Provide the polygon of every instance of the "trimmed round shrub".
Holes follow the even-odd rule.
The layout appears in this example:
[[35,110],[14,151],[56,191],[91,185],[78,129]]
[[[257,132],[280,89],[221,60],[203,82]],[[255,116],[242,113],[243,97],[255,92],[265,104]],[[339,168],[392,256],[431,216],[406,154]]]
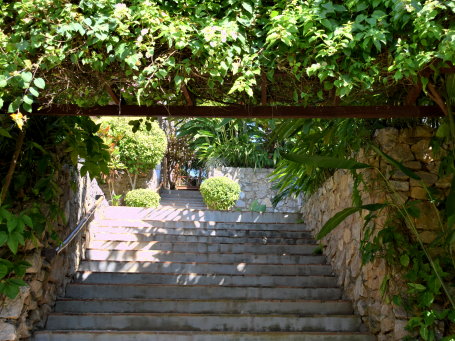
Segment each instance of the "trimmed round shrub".
[[202,183],[200,187],[200,191],[205,202],[209,209],[220,210],[227,210],[234,206],[240,195],[240,185],[234,181],[226,177],[214,177],[206,180]]
[[137,189],[130,191],[126,194],[125,198],[125,202],[126,206],[135,207],[148,207],[155,208],[159,206],[160,199],[160,195],[154,191],[149,189]]

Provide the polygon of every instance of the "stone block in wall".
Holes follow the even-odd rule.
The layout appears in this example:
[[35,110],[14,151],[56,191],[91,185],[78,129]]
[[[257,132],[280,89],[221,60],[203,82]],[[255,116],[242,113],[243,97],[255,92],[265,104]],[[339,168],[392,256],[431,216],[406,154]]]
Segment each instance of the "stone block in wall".
[[238,200],[236,204],[237,207],[242,208],[246,207],[246,205],[245,201],[241,200]]
[[381,148],[382,149],[387,152],[394,148],[398,139],[398,129],[391,127],[390,128],[386,128],[382,129],[376,131],[374,136],[376,140]]
[[428,187],[433,185],[437,182],[438,178],[438,176],[434,174],[427,172],[421,171],[416,172],[416,174],[422,179],[420,180],[412,179],[411,177],[410,181],[410,185],[413,186],[422,186],[422,182]]
[[394,329],[394,336],[396,340],[403,340],[405,337],[409,335],[409,332],[405,329],[407,324],[407,321],[405,320],[395,320]]
[[391,178],[395,180],[404,181],[408,180],[410,178],[406,174],[399,170],[393,170],[391,173]]
[[440,160],[440,159],[442,155],[434,153],[431,146],[430,145],[430,140],[428,139],[423,139],[418,142],[411,147],[411,149],[414,154],[416,159],[424,163],[430,163],[435,161]]
[[411,186],[410,196],[411,198],[421,200],[425,200],[428,198],[427,193],[427,191],[422,187],[413,186],[412,188]]
[[432,243],[436,238],[437,237],[437,233],[432,231],[424,231],[420,233],[419,232],[419,237],[422,241],[423,243],[428,244]]
[[42,297],[43,295],[43,283],[40,281],[36,279],[33,279],[29,284],[29,286],[34,297],[34,298],[38,299]]
[[0,341],[15,341],[17,338],[16,329],[14,325],[1,321],[0,322]]
[[31,266],[26,269],[26,273],[37,273],[41,270],[43,262],[42,260],[41,251],[37,251],[32,254],[27,256],[26,256],[24,260],[30,264]]
[[407,144],[397,144],[393,149],[389,150],[388,155],[389,155],[396,160],[400,161],[401,162],[410,161],[414,160],[414,156],[409,145]]
[[20,339],[30,338],[31,334],[30,329],[31,331],[31,325],[28,323],[27,322],[26,316],[22,316],[21,320],[18,327],[17,326],[16,334],[17,332],[17,337]]
[[419,209],[420,213],[419,217],[414,219],[415,223],[417,229],[424,230],[435,230],[439,229],[438,222],[438,217],[434,207],[429,201],[424,201],[417,204],[416,207]]
[[421,126],[415,126],[417,127],[412,127],[403,129],[399,132],[398,141],[398,142],[403,143],[407,143],[412,144],[417,143],[419,139],[424,138],[431,138],[434,134],[433,130],[429,127]]
[[49,265],[50,270],[49,275],[47,279],[50,282],[58,282],[62,280],[65,275],[66,269],[64,265],[64,258],[67,254],[67,250],[64,250],[61,254],[53,258],[50,264]]
[[453,175],[449,175],[441,178],[435,183],[436,187],[440,188],[441,189],[448,189],[451,187],[451,183],[453,178]]
[[422,165],[420,161],[406,161],[402,163],[404,164],[403,165],[408,168],[412,170],[420,170],[422,169]]
[[378,334],[381,330],[380,315],[382,304],[379,302],[374,302],[367,307],[367,315],[370,316],[369,323],[369,327],[370,331],[374,334]]
[[431,173],[438,175],[439,174],[440,164],[441,166],[441,162],[440,160],[436,160],[436,161],[428,163],[425,165],[427,170]]
[[13,299],[6,298],[2,305],[0,307],[0,318],[15,319],[20,318],[22,311],[24,307],[24,303],[27,298],[30,294],[30,287],[21,287],[19,293],[17,297]]
[[391,187],[395,190],[404,192],[409,191],[410,187],[409,182],[407,181],[401,181],[391,180],[390,183]]
[[[354,289],[353,293],[357,299],[361,298],[366,296],[365,289],[365,288],[362,277],[358,276],[355,282]],[[360,300],[359,302],[358,300],[357,311],[358,309],[360,315],[365,315],[366,313],[366,307],[364,303],[364,301]]]

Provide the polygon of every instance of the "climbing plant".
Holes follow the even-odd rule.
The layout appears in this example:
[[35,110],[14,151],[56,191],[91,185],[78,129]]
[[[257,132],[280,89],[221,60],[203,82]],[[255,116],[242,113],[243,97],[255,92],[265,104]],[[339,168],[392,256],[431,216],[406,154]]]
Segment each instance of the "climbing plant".
[[89,173],[92,177],[102,172],[107,172],[107,163],[109,156],[102,141],[96,134],[99,128],[91,119],[82,117],[53,118],[49,117],[32,117],[22,129],[18,129],[8,117],[0,115],[0,152],[2,156],[0,163],[1,194],[0,209],[0,297],[6,296],[12,298],[18,294],[20,286],[26,285],[22,279],[29,264],[23,260],[26,251],[38,247],[55,247],[59,240],[59,235],[55,232],[65,221],[60,201],[62,184],[69,185],[70,178],[63,176],[63,166],[73,164],[74,168],[79,167],[82,175]]
[[[77,0],[0,1],[0,107],[20,125],[24,122],[23,114],[33,111],[33,106],[55,103],[73,103],[83,106],[108,103],[114,97],[131,104],[186,104],[185,87],[187,96],[215,103],[257,103],[260,96],[260,87],[264,74],[269,84],[267,100],[274,104],[290,103],[326,105],[335,103],[366,104],[394,104],[403,103],[410,89],[419,85],[431,92],[441,87],[441,71],[452,67],[455,60],[455,1],[395,1],[391,0],[305,1],[221,0],[159,1]],[[421,95],[420,103],[427,103],[437,97]]]
[[[440,103],[447,116],[437,121],[377,121],[373,122],[346,119],[337,121],[295,120],[284,122],[274,131],[275,138],[290,138],[290,147],[275,171],[275,178],[278,182],[281,193],[274,202],[291,193],[312,193],[337,169],[349,169],[354,177],[353,206],[339,212],[326,222],[317,237],[322,238],[328,234],[350,215],[359,212],[366,212],[363,236],[360,247],[364,264],[381,257],[393,271],[385,276],[381,289],[385,299],[405,308],[409,315],[407,327],[415,335],[408,339],[436,340],[453,340],[455,333],[455,301],[453,289],[455,278],[455,255],[454,251],[455,237],[455,128],[452,110],[455,103],[455,75],[448,75],[445,79],[445,88]],[[373,132],[380,126],[426,124],[437,128],[431,147],[436,154],[443,150],[438,176],[453,178],[449,193],[439,193],[427,187],[420,176],[373,145]],[[360,163],[350,158],[362,147],[374,151],[381,159],[410,178],[420,183],[426,190],[428,202],[436,216],[432,227],[440,233],[431,243],[423,243],[414,221],[425,213],[419,209],[420,202],[415,200],[403,202],[394,189],[383,170],[368,164]],[[382,188],[387,201],[362,205],[362,190],[366,194],[373,189],[356,170],[364,168],[374,169],[374,175],[385,184],[379,187],[374,183],[375,190]],[[385,223],[380,226],[376,225],[376,217],[387,216]],[[391,289],[391,283],[402,283],[401,289]]]

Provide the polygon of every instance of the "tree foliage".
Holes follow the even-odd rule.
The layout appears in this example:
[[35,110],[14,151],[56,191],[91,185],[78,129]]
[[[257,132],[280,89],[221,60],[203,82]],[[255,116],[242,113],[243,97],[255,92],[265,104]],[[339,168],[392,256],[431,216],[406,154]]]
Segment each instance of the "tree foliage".
[[161,161],[167,149],[167,140],[164,131],[158,127],[157,122],[148,122],[145,124],[139,124],[135,133],[131,124],[132,122],[134,126],[135,121],[130,122],[129,118],[111,118],[102,120],[99,134],[103,137],[106,144],[110,147],[111,159],[110,168],[120,169],[124,169],[130,177],[131,186],[134,191],[137,177],[140,172],[145,172],[155,168]]
[[[283,0],[271,2],[263,0],[190,0],[156,1],[82,0],[76,1],[23,0],[19,1],[0,1],[0,106],[9,113],[30,112],[34,103],[75,103],[81,105],[107,104],[111,100],[104,89],[109,86],[128,103],[147,104],[185,104],[180,88],[184,84],[198,99],[210,99],[223,103],[255,103],[260,96],[259,84],[262,71],[266,74],[269,82],[269,102],[277,104],[291,101],[302,104],[330,104],[334,102],[358,104],[379,103],[401,104],[408,88],[420,79],[424,87],[430,82],[441,86],[440,69],[452,65],[455,60],[455,2],[438,0],[351,0],[345,1]],[[23,124],[21,115],[12,117]]]

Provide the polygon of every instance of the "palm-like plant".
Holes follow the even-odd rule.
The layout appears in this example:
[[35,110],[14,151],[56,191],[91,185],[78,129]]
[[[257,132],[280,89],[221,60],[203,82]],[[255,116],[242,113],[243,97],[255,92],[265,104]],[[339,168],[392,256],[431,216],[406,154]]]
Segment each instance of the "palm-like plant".
[[[327,157],[344,158],[352,152],[358,150],[368,139],[373,131],[365,120],[347,119],[326,120],[314,119],[296,119],[281,122],[273,132],[272,138],[277,141],[287,141],[285,153],[306,157]],[[293,194],[310,193],[314,192],[329,175],[333,174],[333,169],[318,166],[318,162],[303,164],[289,158],[282,158],[273,173],[280,193],[274,200],[275,204],[285,197]]]
[[270,136],[271,128],[275,124],[273,120],[251,120],[211,118],[198,118],[193,120],[181,121],[177,124],[178,136],[192,136],[191,145],[199,159],[209,166],[218,165],[237,167],[247,167],[262,168],[273,167],[276,163],[279,157],[278,143],[270,144]]

